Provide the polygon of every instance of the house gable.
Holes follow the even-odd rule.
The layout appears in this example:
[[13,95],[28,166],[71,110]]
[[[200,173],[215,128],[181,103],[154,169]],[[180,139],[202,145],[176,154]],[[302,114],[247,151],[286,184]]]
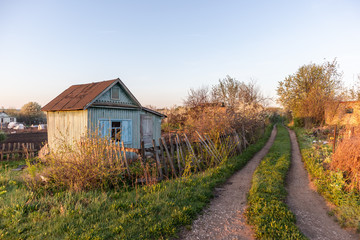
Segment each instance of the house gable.
[[[81,110],[85,110],[92,106],[103,106],[124,107],[141,108],[141,105],[135,97],[124,84],[119,78],[116,79],[94,83],[75,85],[71,86],[42,108],[42,111],[58,111]],[[106,94],[115,86],[120,88],[122,93],[119,93],[119,98],[117,102],[111,101],[111,93],[109,101],[106,100]]]
[[124,89],[122,85],[118,82],[116,84],[112,86],[99,96],[97,98],[91,105],[92,106],[109,106],[134,107],[141,107],[137,101],[132,98],[128,91]]

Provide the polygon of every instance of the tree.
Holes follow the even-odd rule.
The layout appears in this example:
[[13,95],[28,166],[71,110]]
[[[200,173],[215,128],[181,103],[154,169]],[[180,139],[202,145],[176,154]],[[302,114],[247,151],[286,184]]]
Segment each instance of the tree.
[[197,89],[193,89],[191,88],[186,99],[184,101],[185,106],[191,108],[202,106],[203,106],[209,103],[210,101],[209,94],[209,90],[207,86],[203,86]]
[[313,63],[300,67],[296,73],[287,77],[284,81],[280,81],[277,89],[278,101],[285,109],[291,111],[293,117],[303,119],[309,124],[321,124],[324,120],[324,114],[325,104],[330,101],[334,101],[340,93],[342,73],[338,72],[338,65],[335,58],[335,60],[331,62],[325,61],[322,65],[313,64]]
[[228,74],[225,79],[220,79],[218,85],[213,86],[212,91],[212,100],[215,102],[219,102],[224,103],[227,107],[234,108],[235,108],[236,104],[239,100],[241,90],[243,83],[239,81],[234,78],[231,78]]
[[265,100],[261,93],[259,88],[256,84],[256,81],[252,80],[248,83],[241,82],[227,75],[224,79],[220,80],[218,85],[213,86],[211,94],[212,94],[212,102],[223,102],[226,106],[231,108],[237,111],[241,108],[252,105],[252,106],[259,105],[263,104]]
[[39,123],[44,122],[46,121],[45,114],[41,111],[41,107],[38,103],[34,102],[29,102],[22,107],[20,111],[21,116],[21,120],[27,124]]

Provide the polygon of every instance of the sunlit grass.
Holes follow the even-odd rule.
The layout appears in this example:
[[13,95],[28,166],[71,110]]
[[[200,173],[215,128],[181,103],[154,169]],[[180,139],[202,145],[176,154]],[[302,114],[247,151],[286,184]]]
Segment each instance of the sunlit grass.
[[255,144],[250,146],[240,155],[229,159],[218,166],[201,173],[181,178],[170,180],[147,186],[136,186],[131,189],[123,189],[103,191],[90,190],[86,192],[82,191],[73,192],[66,190],[50,194],[46,192],[34,193],[28,190],[22,182],[10,183],[16,173],[7,170],[3,170],[6,193],[0,196],[0,239],[167,239],[175,236],[182,226],[190,225],[199,212],[207,205],[213,196],[213,191],[216,186],[224,182],[237,170],[243,167],[250,158],[262,148],[270,134],[271,128],[268,128],[266,135]]
[[292,212],[288,208],[284,201],[286,197],[287,193],[285,189],[285,181],[286,175],[290,166],[290,157],[291,151],[290,138],[286,129],[282,126],[278,126],[278,132],[274,143],[269,152],[256,169],[252,181],[252,186],[249,193],[248,200],[248,204],[249,206],[246,213],[248,218],[248,222],[253,225],[257,238],[262,239],[306,239],[296,226],[295,223],[296,219]]

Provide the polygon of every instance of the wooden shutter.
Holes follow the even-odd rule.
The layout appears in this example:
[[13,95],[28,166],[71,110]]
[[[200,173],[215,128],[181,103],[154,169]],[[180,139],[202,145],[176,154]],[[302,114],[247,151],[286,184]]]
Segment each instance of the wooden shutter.
[[132,142],[132,120],[123,120],[121,121],[122,127],[122,140],[124,143],[125,144],[131,144]]
[[99,120],[99,132],[100,136],[106,138],[104,137],[109,138],[110,136],[110,120]]

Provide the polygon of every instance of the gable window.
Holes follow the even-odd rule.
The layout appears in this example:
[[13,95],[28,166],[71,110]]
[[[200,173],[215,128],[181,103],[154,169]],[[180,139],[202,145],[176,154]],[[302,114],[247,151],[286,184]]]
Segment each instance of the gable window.
[[120,88],[118,86],[114,86],[111,90],[111,99],[115,100],[119,100],[120,98]]
[[345,113],[350,114],[354,113],[353,112],[353,108],[349,107],[345,109]]
[[110,119],[104,120],[106,119],[102,120],[99,120],[99,131],[98,129],[100,136],[101,136],[105,138],[111,139],[117,142],[124,142],[124,144],[131,144],[132,142],[132,120],[128,119]]

